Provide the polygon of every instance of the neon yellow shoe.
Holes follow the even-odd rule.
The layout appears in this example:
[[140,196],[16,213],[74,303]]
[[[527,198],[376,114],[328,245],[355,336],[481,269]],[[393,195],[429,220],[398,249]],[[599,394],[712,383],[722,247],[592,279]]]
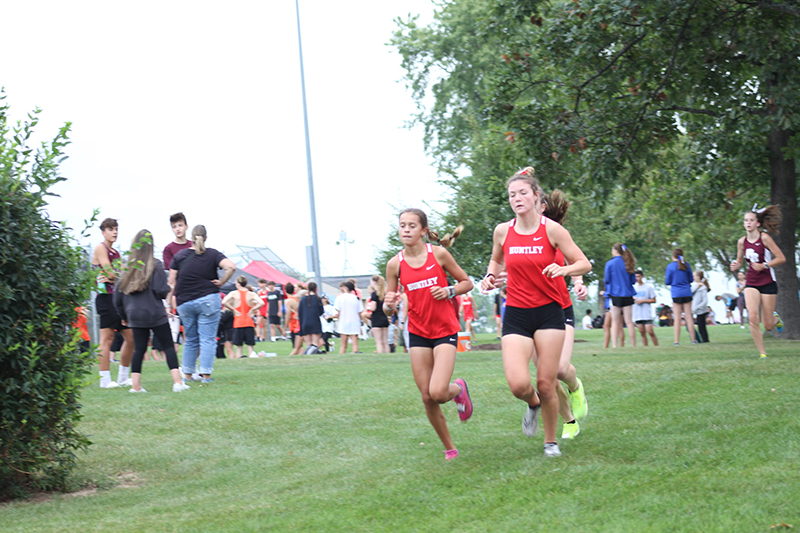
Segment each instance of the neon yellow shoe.
[[573,424],[564,423],[563,426],[561,439],[572,439],[578,436],[580,432],[579,424],[576,420]]
[[582,382],[579,378],[576,378],[579,387],[574,391],[569,393],[570,405],[573,415],[577,421],[586,417],[588,413],[588,403],[586,399]]
[[761,354],[760,355],[760,359],[766,359],[768,357],[767,354],[763,353]]

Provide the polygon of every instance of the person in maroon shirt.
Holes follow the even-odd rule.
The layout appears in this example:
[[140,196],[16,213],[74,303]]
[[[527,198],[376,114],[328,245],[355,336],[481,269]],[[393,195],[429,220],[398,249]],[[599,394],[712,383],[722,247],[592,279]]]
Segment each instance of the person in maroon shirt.
[[192,243],[186,239],[186,232],[188,228],[187,222],[184,213],[180,212],[170,216],[170,221],[173,233],[175,234],[175,240],[167,245],[163,251],[163,260],[164,268],[168,270],[174,256],[180,251],[191,247]]

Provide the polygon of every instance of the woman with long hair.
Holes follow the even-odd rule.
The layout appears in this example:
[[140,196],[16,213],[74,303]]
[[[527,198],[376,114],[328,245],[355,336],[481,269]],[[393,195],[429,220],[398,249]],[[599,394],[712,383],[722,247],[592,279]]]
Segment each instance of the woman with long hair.
[[383,304],[386,292],[386,282],[382,275],[374,275],[371,279],[370,287],[372,290],[369,301],[366,307],[366,311],[367,315],[371,321],[371,328],[376,344],[376,353],[390,353],[388,342],[388,335],[389,321],[387,316],[383,310]]
[[131,369],[132,393],[143,393],[147,391],[141,386],[142,361],[147,350],[151,331],[166,353],[166,359],[173,381],[173,392],[181,392],[190,388],[181,381],[177,356],[173,342],[167,314],[163,302],[170,291],[162,262],[154,258],[152,234],[148,230],[144,229],[137,233],[133,240],[130,255],[127,261],[127,268],[117,286],[117,291],[114,295],[114,304],[118,313],[133,333],[134,347]]
[[[492,254],[486,274],[481,284],[482,291],[487,292],[503,282],[497,278],[506,265],[508,299],[503,323],[502,354],[505,373],[512,394],[528,404],[522,423],[523,433],[532,438],[538,430],[538,414],[541,409],[545,432],[544,454],[549,457],[556,457],[561,455],[556,439],[559,404],[556,388],[558,371],[565,337],[565,318],[562,305],[562,293],[556,279],[565,276],[579,276],[591,271],[591,264],[565,228],[544,216],[542,212],[542,190],[531,166],[512,175],[507,182],[508,199],[516,218],[498,225],[494,229]],[[535,348],[539,358],[535,388],[532,383],[529,365]],[[560,249],[568,265],[556,263],[556,253]]]
[[322,345],[322,326],[320,318],[324,311],[322,300],[317,294],[317,285],[314,281],[308,283],[308,293],[301,298],[298,307],[298,316],[303,339],[309,349],[312,345],[319,349]]
[[[565,317],[565,338],[560,357],[557,378],[567,386],[567,392],[560,386],[555,387],[559,398],[559,412],[564,423],[562,429],[562,439],[569,439],[577,437],[580,432],[578,420],[585,418],[588,413],[588,403],[586,399],[582,382],[577,376],[577,372],[571,361],[575,336],[575,323],[574,310],[569,290],[564,277],[560,277],[555,280],[559,287],[562,297],[562,307]],[[544,216],[561,225],[571,204],[560,190],[554,190],[543,198]],[[584,284],[582,275],[577,275],[572,277],[575,293],[579,300],[585,300],[589,291]],[[557,250],[555,256],[555,262],[560,265],[565,265],[565,260],[562,252]],[[534,364],[538,367],[538,355],[534,351],[536,359]]]
[[[225,284],[235,272],[236,268],[234,263],[220,252],[212,248],[206,248],[207,232],[203,225],[196,225],[192,231],[192,246],[177,253],[171,261],[169,283],[175,293],[178,311],[184,327],[185,338],[182,369],[185,376],[184,380],[193,380],[192,375],[197,369],[197,360],[199,353],[201,382],[205,384],[213,382],[212,374],[217,345],[216,336],[220,319],[221,308],[219,287]],[[218,279],[218,268],[226,270],[222,279]]]
[[759,310],[766,331],[772,331],[778,323],[778,317],[774,315],[778,289],[773,268],[786,262],[784,255],[771,236],[763,230],[777,234],[782,216],[779,206],[773,205],[760,209],[755,206],[744,215],[744,227],[747,233],[737,241],[737,259],[729,266],[733,272],[740,269],[746,259],[748,267],[745,279],[746,284],[743,291],[749,319],[750,332],[761,358],[767,358],[759,322]]
[[334,318],[338,318],[336,329],[340,335],[340,354],[346,353],[348,342],[352,342],[352,353],[360,353],[358,347],[358,339],[361,328],[361,320],[360,315],[364,311],[363,304],[360,299],[356,296],[354,283],[348,280],[340,283],[340,288],[341,292],[336,298],[333,305],[337,312]]
[[[408,302],[409,351],[412,370],[416,384],[421,394],[427,416],[444,446],[445,460],[451,460],[459,456],[451,437],[440,405],[452,400],[456,403],[461,422],[471,418],[473,408],[466,382],[462,379],[451,381],[456,358],[458,334],[460,327],[454,302],[457,295],[468,293],[473,287],[472,282],[447,249],[461,232],[460,227],[440,239],[437,233],[429,228],[426,213],[414,207],[401,211],[399,218],[399,237],[405,248],[388,262],[386,270],[387,290],[383,306],[385,313],[391,314],[401,300],[398,284],[403,286]],[[447,274],[456,280],[456,285],[448,285]],[[441,246],[436,246],[424,241],[426,237]]]
[[706,326],[706,320],[708,316],[708,294],[710,287],[706,278],[702,270],[696,270],[693,274],[694,281],[691,286],[692,294],[692,312],[695,317],[695,322],[699,334],[699,338],[702,343],[708,343],[709,339]]
[[612,247],[612,259],[606,263],[604,273],[605,292],[611,299],[611,325],[612,347],[616,348],[617,338],[623,335],[622,331],[624,322],[627,328],[631,344],[635,348],[636,332],[632,316],[632,308],[636,292],[634,288],[635,280],[636,261],[634,255],[626,245],[621,243],[615,243]]
[[682,249],[676,247],[672,253],[673,260],[667,267],[665,273],[665,284],[670,286],[671,295],[673,300],[674,338],[674,345],[679,345],[682,318],[684,315],[692,344],[696,344],[695,330],[692,318],[692,296],[691,285],[693,278],[691,266],[685,260]]

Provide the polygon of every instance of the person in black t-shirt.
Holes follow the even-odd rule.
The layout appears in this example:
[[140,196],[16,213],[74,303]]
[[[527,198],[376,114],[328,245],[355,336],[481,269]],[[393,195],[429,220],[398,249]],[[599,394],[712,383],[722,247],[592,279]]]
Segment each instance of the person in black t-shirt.
[[268,290],[267,299],[268,308],[267,312],[270,329],[270,336],[272,341],[276,339],[275,331],[276,327],[279,331],[282,338],[285,339],[285,332],[282,325],[282,315],[281,302],[283,299],[283,295],[281,291],[275,287],[275,281],[268,281],[267,286]]

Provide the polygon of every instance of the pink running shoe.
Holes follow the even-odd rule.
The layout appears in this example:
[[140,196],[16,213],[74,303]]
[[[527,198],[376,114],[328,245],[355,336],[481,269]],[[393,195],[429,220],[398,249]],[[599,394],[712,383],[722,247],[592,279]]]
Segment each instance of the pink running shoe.
[[459,453],[457,449],[453,449],[451,450],[446,450],[444,451],[445,455],[445,459],[449,461],[458,457]]
[[463,422],[467,421],[472,415],[473,411],[473,404],[470,397],[467,385],[463,379],[460,378],[455,380],[455,384],[461,387],[462,391],[459,395],[453,398],[457,405],[460,420]]

